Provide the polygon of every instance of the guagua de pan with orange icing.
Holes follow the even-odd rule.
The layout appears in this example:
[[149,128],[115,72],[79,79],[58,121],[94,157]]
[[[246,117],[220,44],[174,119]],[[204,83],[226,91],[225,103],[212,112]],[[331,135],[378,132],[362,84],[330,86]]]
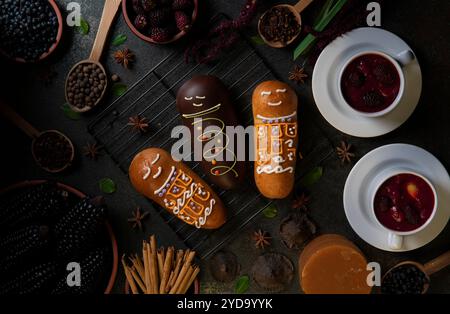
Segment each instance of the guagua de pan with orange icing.
[[254,172],[256,184],[261,193],[267,198],[276,199],[282,199],[288,196],[291,192],[294,186],[294,181],[297,152],[298,136],[297,113],[297,97],[295,92],[285,83],[278,81],[266,81],[257,86],[254,91],[252,99],[253,105],[253,113],[255,129],[255,167]]
[[149,148],[142,151],[135,156],[129,168],[129,176],[132,184],[136,190],[152,200],[186,223],[197,228],[212,229],[218,228],[224,224],[226,220],[226,210],[222,202],[213,190],[194,172],[182,162],[178,162],[174,161],[169,153],[162,149],[156,148]]

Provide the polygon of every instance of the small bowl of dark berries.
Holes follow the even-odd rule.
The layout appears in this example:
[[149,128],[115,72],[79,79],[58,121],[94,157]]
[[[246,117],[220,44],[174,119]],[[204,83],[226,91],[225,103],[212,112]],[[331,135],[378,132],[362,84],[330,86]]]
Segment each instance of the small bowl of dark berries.
[[0,3],[0,53],[6,57],[19,63],[32,63],[44,60],[51,55],[58,45],[61,39],[63,30],[63,21],[61,13],[55,1],[53,0],[2,0]]
[[145,41],[156,44],[166,44],[174,42],[186,35],[192,27],[197,17],[198,11],[198,0],[122,0],[122,6],[123,14],[126,22],[133,33],[140,38]]
[[383,116],[394,110],[401,101],[404,92],[405,80],[402,67],[413,60],[413,54],[402,54],[401,58],[393,57],[385,53],[377,51],[365,51],[352,56],[345,62],[340,74],[339,83],[340,85],[338,89],[341,97],[348,106],[357,114],[370,118]]
[[372,212],[375,220],[380,227],[386,231],[388,246],[393,250],[400,250],[403,246],[403,238],[420,232],[428,226],[435,216],[438,206],[438,199],[436,190],[432,183],[425,177],[415,172],[405,169],[387,169],[376,176],[374,185],[372,201]]

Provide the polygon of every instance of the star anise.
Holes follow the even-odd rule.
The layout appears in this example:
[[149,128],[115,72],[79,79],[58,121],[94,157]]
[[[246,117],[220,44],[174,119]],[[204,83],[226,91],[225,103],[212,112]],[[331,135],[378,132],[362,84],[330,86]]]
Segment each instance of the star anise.
[[270,240],[272,239],[269,234],[269,233],[260,229],[259,230],[254,232],[252,236],[252,240],[253,239],[255,243],[255,247],[258,248],[264,249],[266,245],[267,246],[270,246]]
[[114,51],[114,56],[116,63],[121,64],[123,67],[128,68],[135,60],[135,56],[133,52],[130,49],[126,48],[125,49],[119,50],[118,49],[115,53]]
[[308,76],[305,72],[303,68],[297,65],[295,65],[291,72],[289,74],[288,79],[297,83],[298,84],[303,84]]
[[142,117],[138,116],[140,115],[134,115],[136,116],[129,117],[129,122],[126,124],[131,127],[132,127],[132,129],[136,131],[143,132],[143,133],[147,131],[149,126],[147,119],[148,118]]
[[94,143],[92,144],[88,142],[83,148],[83,154],[89,158],[93,160],[97,160],[98,156],[102,154],[101,153],[100,151],[104,148],[100,145],[97,145],[97,143]]
[[337,147],[336,150],[337,155],[343,164],[347,162],[350,163],[351,163],[353,157],[355,157],[355,154],[351,152],[352,148],[352,146],[351,144],[347,144],[345,141],[341,141],[340,146]]
[[291,206],[294,209],[306,209],[308,204],[310,200],[310,196],[308,196],[304,193],[302,193],[302,194],[294,199]]
[[132,212],[133,216],[134,217],[129,218],[128,221],[128,222],[132,224],[132,228],[135,229],[137,226],[141,231],[142,229],[142,221],[147,217],[149,213],[147,212],[141,212],[141,208],[139,207],[137,207],[135,211]]

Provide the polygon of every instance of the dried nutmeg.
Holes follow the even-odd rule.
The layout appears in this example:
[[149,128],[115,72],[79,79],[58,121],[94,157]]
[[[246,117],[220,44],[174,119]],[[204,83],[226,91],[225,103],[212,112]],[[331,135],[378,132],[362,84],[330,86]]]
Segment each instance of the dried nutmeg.
[[258,286],[270,292],[280,292],[286,289],[286,288],[292,281],[294,273],[294,267],[291,261],[286,256],[276,253],[267,253],[258,257],[252,267],[252,276]]
[[240,265],[238,264],[236,256],[232,252],[219,251],[210,259],[209,263],[210,271],[212,275],[217,281],[222,282],[230,282],[235,279],[238,274],[240,270]]
[[280,227],[280,234],[282,241],[288,248],[293,249],[299,249],[316,233],[317,229],[314,223],[311,221],[306,213],[292,213],[282,220]]

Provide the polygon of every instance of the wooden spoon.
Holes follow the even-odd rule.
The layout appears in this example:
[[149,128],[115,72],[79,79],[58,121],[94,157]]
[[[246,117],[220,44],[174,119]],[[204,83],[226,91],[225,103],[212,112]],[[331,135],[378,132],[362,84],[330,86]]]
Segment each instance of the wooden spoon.
[[[118,10],[120,6],[122,0],[105,0],[103,11],[96,37],[92,48],[91,53],[88,59],[80,61],[73,66],[69,72],[66,78],[65,89],[65,94],[66,100],[69,105],[71,109],[77,112],[86,112],[90,110],[97,105],[104,97],[108,82],[106,72],[103,66],[100,62],[101,57],[103,52],[107,37],[113,21]],[[105,75],[105,81],[106,83],[103,87],[102,93],[95,103],[92,107],[88,106],[81,108],[72,105],[69,100],[67,93],[68,88],[69,78],[72,73],[80,64],[94,64],[98,66],[102,71]]]
[[420,270],[424,273],[427,279],[427,283],[424,285],[423,289],[422,294],[424,294],[428,291],[430,284],[429,285],[430,280],[430,276],[435,273],[450,265],[450,251],[447,252],[432,260],[423,265],[417,262],[413,261],[405,261],[400,263],[389,269],[383,277],[381,282],[383,282],[387,274],[396,268],[403,265],[410,265],[414,266]]
[[[12,108],[7,105],[0,103],[0,114],[20,129],[27,135],[32,139],[31,151],[34,159],[38,166],[48,172],[53,173],[57,173],[61,172],[67,168],[72,164],[74,158],[75,150],[72,142],[67,136],[60,132],[56,130],[49,130],[41,132],[35,128],[23,118],[15,112]],[[52,134],[56,134],[61,137],[66,141],[70,148],[70,158],[68,159],[66,164],[59,168],[49,168],[42,165],[39,161],[41,156],[36,154],[35,143],[46,136],[50,135]]]
[[[296,40],[299,35],[300,35],[302,22],[300,14],[307,6],[313,2],[313,0],[301,0],[293,6],[292,5],[284,4],[275,5],[270,9],[263,13],[259,20],[258,25],[258,31],[260,36],[266,44],[274,48],[282,48],[287,46]],[[299,25],[299,28],[296,34],[290,40],[286,42],[278,41],[272,41],[267,39],[264,34],[261,30],[262,24],[261,26],[262,21],[267,13],[274,8],[286,8],[293,13]]]

